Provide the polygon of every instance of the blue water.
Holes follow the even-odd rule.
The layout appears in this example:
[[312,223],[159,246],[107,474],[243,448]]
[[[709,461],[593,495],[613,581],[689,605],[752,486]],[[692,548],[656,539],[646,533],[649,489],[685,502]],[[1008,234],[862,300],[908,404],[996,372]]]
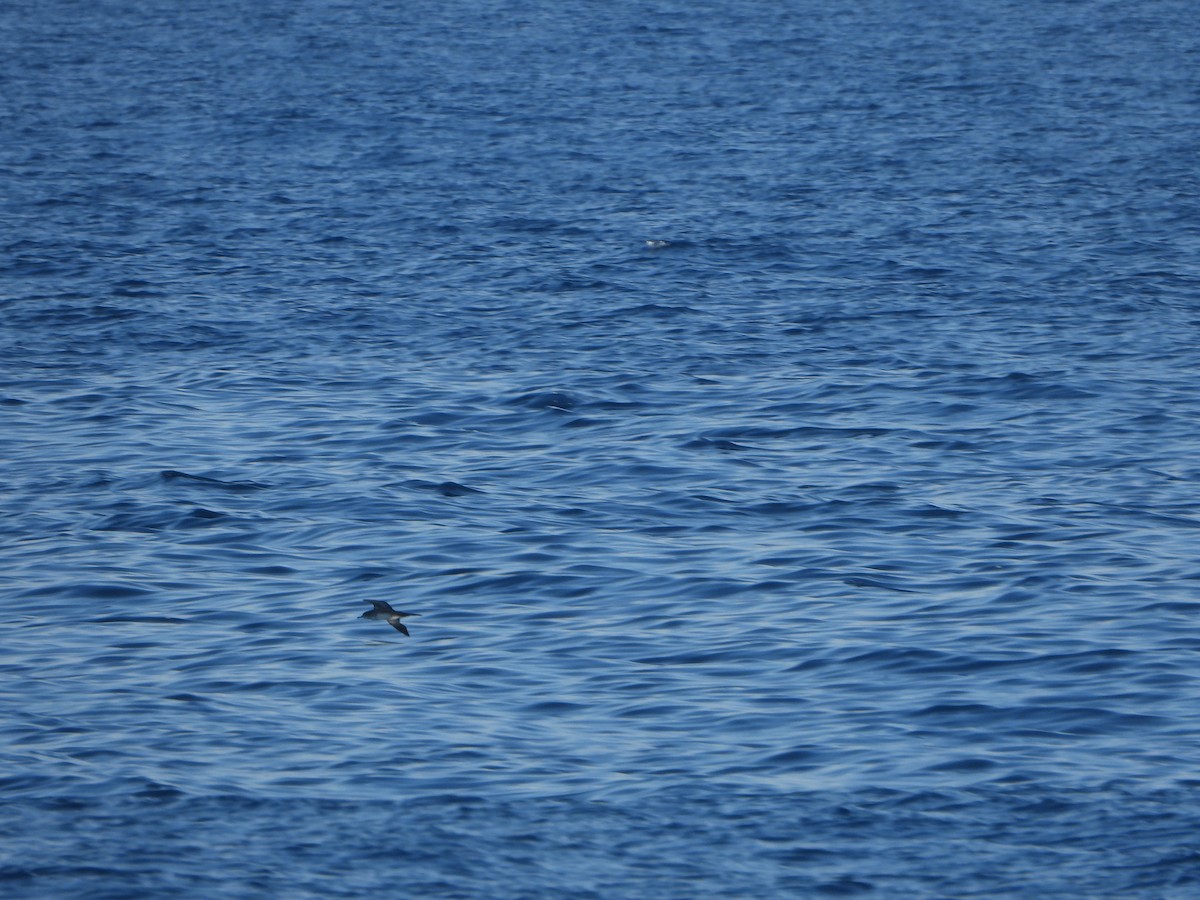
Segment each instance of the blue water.
[[[0,9],[0,888],[5,897],[973,897],[1193,897],[1200,893],[1200,192],[1200,34],[1191,0],[662,2],[9,0]],[[360,616],[369,598],[412,611],[411,638]]]

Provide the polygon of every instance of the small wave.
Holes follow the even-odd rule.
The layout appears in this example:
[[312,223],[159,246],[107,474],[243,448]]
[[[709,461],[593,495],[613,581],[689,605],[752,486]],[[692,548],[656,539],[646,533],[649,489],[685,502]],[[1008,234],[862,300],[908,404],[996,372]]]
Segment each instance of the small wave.
[[192,474],[174,470],[165,470],[160,472],[160,477],[167,482],[176,482],[182,484],[202,486],[237,493],[243,493],[264,490],[269,486],[251,481],[225,481],[205,476]]

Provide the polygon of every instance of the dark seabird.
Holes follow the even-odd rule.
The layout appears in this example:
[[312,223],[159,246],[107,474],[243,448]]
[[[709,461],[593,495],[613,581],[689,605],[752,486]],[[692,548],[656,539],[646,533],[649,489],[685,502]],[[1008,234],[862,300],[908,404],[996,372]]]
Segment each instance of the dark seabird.
[[362,602],[371,603],[374,608],[364,613],[360,618],[377,619],[384,619],[397,630],[409,637],[409,632],[404,624],[400,620],[405,617],[420,615],[415,613],[402,612],[394,610],[387,602],[381,601],[366,600]]

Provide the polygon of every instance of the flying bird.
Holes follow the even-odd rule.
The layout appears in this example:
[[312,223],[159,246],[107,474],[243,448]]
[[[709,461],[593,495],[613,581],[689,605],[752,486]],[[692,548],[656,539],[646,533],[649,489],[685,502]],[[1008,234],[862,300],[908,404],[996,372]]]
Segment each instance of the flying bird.
[[386,601],[366,600],[362,602],[371,603],[374,608],[364,613],[360,618],[377,619],[384,619],[393,627],[404,635],[409,637],[409,632],[405,625],[400,621],[402,618],[419,615],[414,613],[395,611]]

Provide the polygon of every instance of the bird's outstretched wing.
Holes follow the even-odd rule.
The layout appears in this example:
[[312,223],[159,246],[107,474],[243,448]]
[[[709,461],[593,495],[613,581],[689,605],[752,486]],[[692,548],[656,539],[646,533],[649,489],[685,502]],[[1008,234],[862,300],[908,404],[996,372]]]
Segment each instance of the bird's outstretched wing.
[[394,611],[389,604],[383,601],[373,600],[364,600],[363,602],[372,604],[375,610],[382,613],[392,613]]
[[406,636],[411,636],[406,626],[397,619],[394,619],[389,622],[394,628]]

